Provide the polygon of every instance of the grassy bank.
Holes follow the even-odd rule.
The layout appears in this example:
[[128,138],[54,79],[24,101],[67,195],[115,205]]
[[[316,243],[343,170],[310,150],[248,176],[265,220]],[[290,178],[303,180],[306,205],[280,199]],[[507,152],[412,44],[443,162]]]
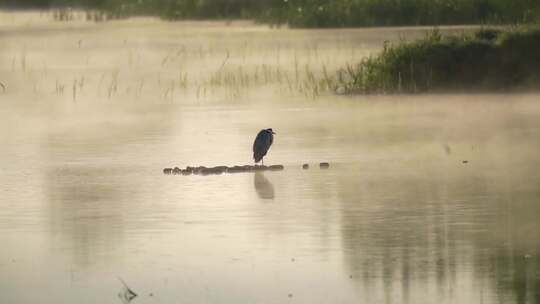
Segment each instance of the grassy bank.
[[0,6],[5,7],[77,7],[100,10],[110,16],[120,17],[138,15],[153,15],[172,20],[185,19],[221,19],[248,18],[271,24],[287,24],[292,27],[351,27],[374,26],[417,25],[480,24],[487,23],[530,23],[540,21],[540,3],[536,0],[425,0],[263,0],[87,0],[28,0],[24,1],[8,0],[0,0]]
[[357,66],[344,68],[339,74],[339,78],[348,93],[412,93],[434,91],[495,91],[529,88],[534,89],[540,88],[540,28],[522,28],[504,31],[483,29],[472,35],[451,36],[445,37],[435,30],[422,39],[412,42],[402,42],[395,45],[387,45],[380,54],[365,59]]

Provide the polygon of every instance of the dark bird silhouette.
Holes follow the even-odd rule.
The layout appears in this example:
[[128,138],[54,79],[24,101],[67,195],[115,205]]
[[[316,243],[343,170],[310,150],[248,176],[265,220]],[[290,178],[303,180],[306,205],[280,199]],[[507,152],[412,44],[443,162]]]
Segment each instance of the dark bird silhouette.
[[263,166],[264,164],[263,157],[266,155],[269,149],[273,142],[273,134],[275,134],[271,128],[267,129],[264,129],[259,132],[254,142],[253,147],[253,156],[255,163],[262,161]]

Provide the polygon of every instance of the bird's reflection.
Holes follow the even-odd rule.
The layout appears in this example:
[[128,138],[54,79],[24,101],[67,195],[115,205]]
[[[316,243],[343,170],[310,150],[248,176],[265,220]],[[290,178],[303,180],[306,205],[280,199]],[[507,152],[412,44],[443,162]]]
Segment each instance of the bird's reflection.
[[273,184],[265,177],[263,172],[258,171],[254,175],[254,186],[258,196],[262,199],[274,199],[275,193]]

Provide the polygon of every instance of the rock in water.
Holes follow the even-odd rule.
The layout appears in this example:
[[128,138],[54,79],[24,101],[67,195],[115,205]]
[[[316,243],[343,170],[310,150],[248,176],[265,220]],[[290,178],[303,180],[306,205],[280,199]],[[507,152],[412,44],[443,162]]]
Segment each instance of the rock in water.
[[329,164],[328,162],[321,162],[320,164],[320,168],[323,169],[328,169],[330,165]]
[[171,174],[172,174],[172,170],[174,169],[171,168],[164,168],[163,171],[163,173],[168,175]]
[[309,164],[303,164],[302,167],[304,169],[309,169]]
[[239,166],[231,166],[233,167],[228,167],[226,171],[228,173],[233,173],[242,172],[243,170],[243,168]]

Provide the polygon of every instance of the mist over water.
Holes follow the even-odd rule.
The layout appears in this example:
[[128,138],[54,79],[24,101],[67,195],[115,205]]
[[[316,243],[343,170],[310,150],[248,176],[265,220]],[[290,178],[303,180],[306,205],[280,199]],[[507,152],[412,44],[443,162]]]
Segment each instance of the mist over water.
[[[0,81],[7,87],[0,95],[0,245],[0,303],[121,303],[122,278],[138,295],[133,303],[540,303],[540,258],[539,189],[540,107],[537,94],[458,94],[403,96],[340,96],[324,90],[324,66],[329,74],[381,49],[384,41],[424,36],[426,28],[314,30],[271,29],[245,22],[166,22],[143,18],[95,24],[79,21],[54,23],[46,13],[0,13]],[[163,167],[252,164],[251,146],[258,130],[271,127],[277,134],[264,164],[285,164],[285,171],[198,176],[163,176]],[[331,162],[328,170],[318,169],[321,161]],[[311,164],[309,171],[301,168],[303,162]],[[447,28],[442,31],[465,31],[461,28]]]

